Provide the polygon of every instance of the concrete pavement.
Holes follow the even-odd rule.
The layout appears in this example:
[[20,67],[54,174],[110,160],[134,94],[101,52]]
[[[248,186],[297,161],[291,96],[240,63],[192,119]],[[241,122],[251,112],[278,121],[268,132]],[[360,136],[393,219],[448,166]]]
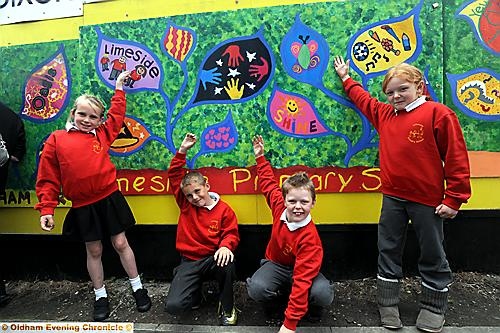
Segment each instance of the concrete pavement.
[[[280,327],[250,326],[220,327],[213,326],[193,325],[153,324],[134,324],[134,333],[185,333],[277,333]],[[401,330],[391,331],[381,327],[298,327],[296,332],[299,333],[388,333],[392,332],[405,333],[423,333],[414,327],[405,327]],[[445,326],[442,333],[500,333],[500,327],[451,327]]]

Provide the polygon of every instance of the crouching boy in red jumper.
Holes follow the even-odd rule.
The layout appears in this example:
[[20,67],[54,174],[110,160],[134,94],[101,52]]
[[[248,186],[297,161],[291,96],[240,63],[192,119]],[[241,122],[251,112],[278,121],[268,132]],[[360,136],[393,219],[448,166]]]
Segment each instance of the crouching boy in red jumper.
[[187,133],[178,151],[172,160],[168,172],[168,177],[177,203],[180,209],[177,231],[176,248],[182,256],[180,265],[174,269],[174,276],[166,300],[165,308],[168,313],[178,314],[197,307],[201,300],[201,293],[202,281],[207,278],[215,277],[219,285],[220,294],[219,299],[219,315],[221,319],[221,324],[225,326],[237,324],[237,312],[234,306],[233,289],[233,282],[235,278],[234,252],[239,242],[239,235],[236,215],[229,205],[220,199],[219,195],[213,192],[209,192],[210,186],[201,173],[194,171],[188,172],[184,166],[186,162],[186,153],[196,142],[196,136],[191,133]]
[[285,320],[279,331],[281,333],[295,332],[298,323],[308,310],[311,315],[319,316],[323,307],[331,304],[334,296],[333,286],[320,272],[323,255],[322,243],[311,217],[310,212],[315,203],[315,189],[313,183],[303,171],[293,175],[284,182],[281,189],[275,179],[270,162],[265,159],[264,152],[264,141],[260,135],[253,138],[253,147],[257,165],[258,183],[272,212],[273,222],[271,237],[266,250],[265,259],[261,260],[261,267],[247,281],[247,290],[250,297],[259,302],[271,302],[279,297],[284,293],[290,293],[287,307],[285,311]]

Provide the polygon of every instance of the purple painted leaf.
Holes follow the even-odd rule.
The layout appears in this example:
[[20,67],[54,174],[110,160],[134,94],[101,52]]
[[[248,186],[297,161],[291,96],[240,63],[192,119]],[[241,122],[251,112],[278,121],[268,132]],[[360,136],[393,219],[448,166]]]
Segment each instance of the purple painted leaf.
[[124,88],[127,92],[136,92],[144,90],[159,90],[163,79],[163,68],[161,62],[157,57],[150,49],[143,45],[132,41],[114,39],[101,33],[100,29],[96,27],[99,43],[96,51],[95,64],[96,72],[102,81],[111,88],[115,87],[116,79],[120,73],[126,70],[131,72],[130,77],[126,80]]

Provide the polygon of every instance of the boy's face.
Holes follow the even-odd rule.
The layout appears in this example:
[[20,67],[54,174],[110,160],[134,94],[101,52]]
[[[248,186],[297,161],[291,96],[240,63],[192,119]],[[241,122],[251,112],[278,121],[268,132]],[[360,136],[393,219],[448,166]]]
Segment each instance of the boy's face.
[[190,184],[185,185],[182,189],[183,192],[188,201],[195,206],[201,207],[205,206],[209,206],[213,204],[213,201],[208,192],[210,188],[209,183],[201,184],[197,182],[193,182]]
[[403,78],[397,77],[393,77],[388,83],[385,91],[388,101],[395,109],[399,111],[403,111],[407,105],[414,101],[420,96],[422,95],[423,89],[423,80],[417,84],[413,82],[408,81]]
[[102,115],[100,110],[94,109],[87,101],[83,101],[76,106],[76,110],[72,111],[73,113],[73,117],[75,126],[81,131],[85,132],[89,132],[96,128],[100,126],[102,119]]
[[289,190],[289,191],[285,198],[286,213],[288,222],[299,222],[305,219],[309,214],[315,203],[312,198],[310,191],[306,189],[302,188],[294,188]]

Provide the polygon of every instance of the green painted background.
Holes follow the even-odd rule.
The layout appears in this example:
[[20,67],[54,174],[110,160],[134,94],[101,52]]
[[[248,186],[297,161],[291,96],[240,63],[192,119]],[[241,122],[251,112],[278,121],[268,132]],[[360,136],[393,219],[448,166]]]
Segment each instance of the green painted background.
[[[313,101],[322,119],[332,130],[344,133],[355,142],[361,131],[360,120],[356,113],[331,99],[318,89],[294,80],[285,73],[279,57],[279,47],[282,39],[294,22],[295,15],[299,13],[302,22],[321,34],[330,45],[330,64],[323,81],[327,88],[341,95],[342,87],[332,65],[333,55],[345,56],[348,41],[357,31],[372,23],[403,15],[412,10],[419,2],[407,0],[397,1],[371,1],[367,0],[273,7],[198,14],[100,25],[101,32],[110,37],[144,44],[159,57],[164,67],[164,90],[171,99],[177,94],[182,80],[182,73],[178,65],[161,52],[160,43],[168,21],[194,30],[197,36],[197,46],[188,62],[189,83],[173,116],[187,103],[195,89],[197,72],[206,53],[214,46],[228,39],[254,34],[261,26],[264,30],[264,35],[275,56],[276,70],[272,81],[263,94],[248,102],[234,105],[202,105],[191,109],[182,117],[174,131],[174,140],[177,147],[187,130],[200,135],[206,127],[222,121],[230,109],[239,135],[239,144],[230,153],[202,155],[197,161],[196,167],[211,166],[248,166],[255,163],[249,138],[258,133],[265,136],[269,158],[274,166],[283,167],[300,164],[316,167],[331,165],[342,166],[346,150],[345,142],[335,136],[307,139],[299,139],[285,136],[273,130],[267,121],[266,106],[274,84],[278,84],[280,88],[298,93]],[[465,20],[455,18],[455,13],[463,1],[450,0],[439,3],[437,10],[431,6],[437,1],[424,1],[420,17],[420,28],[422,35],[422,52],[413,64],[422,69],[430,65],[429,80],[441,101],[456,111],[462,125],[469,151],[500,151],[500,122],[488,122],[470,118],[458,110],[451,101],[451,93],[445,73],[458,74],[481,67],[499,70],[500,59],[482,48],[478,43],[469,24]],[[0,48],[0,57],[3,63],[0,83],[1,99],[18,113],[21,108],[23,85],[31,70],[55,52],[61,42],[13,46]],[[108,105],[113,91],[102,84],[95,73],[94,58],[97,45],[97,35],[92,27],[82,27],[79,40],[64,41],[65,51],[69,63],[73,83],[70,104],[84,91],[99,95]],[[28,145],[26,160],[21,166],[19,177],[10,177],[10,188],[33,189],[36,153],[41,140],[54,130],[63,127],[69,107],[55,122],[40,124],[25,121]],[[157,92],[141,92],[128,95],[128,114],[142,119],[153,134],[163,137],[165,132],[165,103]],[[144,149],[128,157],[112,157],[118,169],[166,169],[173,155],[158,142],[150,141]],[[349,166],[377,166],[377,148],[363,150],[352,158]],[[384,99],[380,92],[381,76],[370,81],[370,91]]]

